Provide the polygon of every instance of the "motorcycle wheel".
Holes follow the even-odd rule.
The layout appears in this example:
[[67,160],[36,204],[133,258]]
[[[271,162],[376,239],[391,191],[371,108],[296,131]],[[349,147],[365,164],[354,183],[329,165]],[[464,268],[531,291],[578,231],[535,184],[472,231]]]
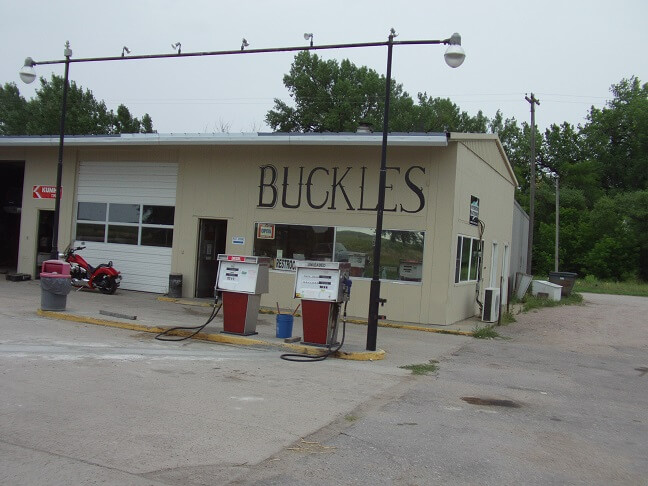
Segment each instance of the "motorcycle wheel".
[[97,285],[100,292],[106,294],[111,295],[115,293],[117,289],[117,283],[114,277],[110,277],[104,276],[101,280]]

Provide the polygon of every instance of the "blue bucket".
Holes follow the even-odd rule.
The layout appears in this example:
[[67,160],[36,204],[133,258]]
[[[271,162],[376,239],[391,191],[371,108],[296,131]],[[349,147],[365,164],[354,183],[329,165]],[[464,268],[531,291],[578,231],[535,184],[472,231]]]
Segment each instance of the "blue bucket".
[[292,335],[293,323],[294,319],[293,315],[289,314],[276,314],[276,338],[290,338]]

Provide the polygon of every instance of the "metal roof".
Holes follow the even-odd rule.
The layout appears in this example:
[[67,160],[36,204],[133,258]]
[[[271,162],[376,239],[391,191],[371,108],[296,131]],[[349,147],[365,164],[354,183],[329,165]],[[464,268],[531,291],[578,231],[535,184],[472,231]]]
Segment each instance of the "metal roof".
[[[65,136],[65,146],[110,146],[189,145],[289,145],[315,146],[338,145],[355,146],[381,146],[383,133],[276,133],[239,133],[193,134],[134,134]],[[448,146],[448,136],[444,133],[389,133],[388,146]],[[59,146],[59,136],[0,136],[0,147],[42,147]]]

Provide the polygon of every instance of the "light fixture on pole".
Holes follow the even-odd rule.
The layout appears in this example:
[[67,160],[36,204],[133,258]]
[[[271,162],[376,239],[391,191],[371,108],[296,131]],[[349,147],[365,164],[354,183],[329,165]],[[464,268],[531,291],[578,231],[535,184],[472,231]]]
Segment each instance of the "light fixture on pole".
[[304,35],[303,35],[305,40],[310,40],[310,47],[313,47],[313,33],[304,33]]
[[127,46],[123,46],[122,53],[122,57],[125,57],[125,54],[130,54],[131,52],[131,51]]
[[19,74],[22,81],[27,84],[31,84],[36,78],[36,74],[34,68],[35,63],[31,57],[26,57],[23,68],[20,69]]
[[176,50],[178,55],[182,54],[181,53],[181,43],[179,42],[177,42],[171,45],[172,49]]
[[[370,351],[376,351],[377,330],[379,315],[379,306],[387,301],[380,298],[380,265],[383,221],[385,197],[387,144],[388,138],[389,112],[391,89],[391,74],[394,39],[397,35],[392,27],[387,44],[388,49],[384,111],[380,169],[379,176],[378,197],[373,259],[373,271],[370,289],[367,338],[366,349]],[[426,41],[425,44],[445,44],[449,45],[444,56],[446,64],[453,68],[459,67],[465,59],[465,53],[461,45],[461,36],[455,32],[449,39],[441,41]],[[416,42],[405,41],[398,44],[411,44]]]

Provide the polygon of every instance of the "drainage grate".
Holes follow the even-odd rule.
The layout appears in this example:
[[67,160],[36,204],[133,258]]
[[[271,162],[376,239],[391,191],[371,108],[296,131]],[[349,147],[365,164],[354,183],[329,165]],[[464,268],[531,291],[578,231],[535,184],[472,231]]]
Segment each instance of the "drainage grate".
[[476,405],[489,406],[496,406],[514,408],[519,408],[522,406],[520,404],[511,400],[501,399],[486,398],[474,397],[461,397],[462,400],[470,404]]

